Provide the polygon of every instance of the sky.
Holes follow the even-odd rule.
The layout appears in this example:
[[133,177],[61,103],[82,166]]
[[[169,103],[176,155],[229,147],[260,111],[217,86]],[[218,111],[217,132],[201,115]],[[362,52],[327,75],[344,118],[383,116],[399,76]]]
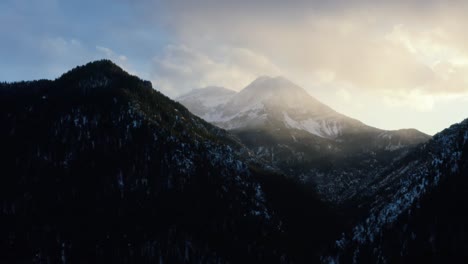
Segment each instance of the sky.
[[375,127],[386,129],[415,128],[429,134],[434,134],[468,117],[468,15],[468,1],[407,0],[381,1],[359,0],[300,1],[260,0],[200,0],[196,1],[124,0],[1,0],[0,5],[0,82],[39,79],[54,79],[73,67],[102,58],[110,59],[131,73],[151,81],[156,89],[173,98],[196,88],[215,85],[239,91],[256,78],[264,75],[285,77],[307,90],[311,95],[340,112]]

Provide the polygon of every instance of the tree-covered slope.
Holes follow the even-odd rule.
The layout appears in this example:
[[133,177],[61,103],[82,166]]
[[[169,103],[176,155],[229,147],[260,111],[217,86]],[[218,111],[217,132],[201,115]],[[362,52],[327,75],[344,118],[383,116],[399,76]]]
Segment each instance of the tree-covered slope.
[[335,231],[336,225],[331,223],[336,219],[326,205],[319,202],[315,195],[289,179],[269,170],[232,136],[194,116],[184,107],[153,89],[150,83],[128,74],[110,61],[97,61],[74,69],[53,81],[44,80],[0,85],[0,166],[2,170],[0,178],[0,263],[248,263],[278,263],[317,261],[326,242]]
[[376,181],[363,188],[360,198],[369,207],[369,212],[362,222],[356,225],[351,231],[336,242],[336,250],[332,256],[324,258],[324,262],[357,263],[465,263],[468,259],[468,223],[466,213],[468,206],[468,199],[466,195],[466,189],[468,185],[468,119],[459,124],[456,124],[434,136],[432,140],[419,147],[407,156],[391,166],[383,173],[377,177]]

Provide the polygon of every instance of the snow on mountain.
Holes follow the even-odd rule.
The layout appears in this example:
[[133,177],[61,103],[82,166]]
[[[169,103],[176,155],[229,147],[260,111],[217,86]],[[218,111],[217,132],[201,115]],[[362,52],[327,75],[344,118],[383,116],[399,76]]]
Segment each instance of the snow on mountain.
[[195,89],[186,94],[181,96],[175,99],[187,107],[190,111],[198,116],[202,117],[207,114],[211,112],[219,106],[224,104],[236,94],[236,92],[232,90],[221,87],[211,86],[205,88]]
[[330,137],[334,138],[340,135],[341,133],[342,124],[335,121],[327,122],[323,120],[318,121],[311,118],[305,120],[297,121],[293,119],[285,112],[283,112],[285,123],[287,127],[300,130],[304,130],[314,135],[325,138]]
[[237,93],[218,87],[196,90],[176,99],[183,104],[191,111],[208,121],[226,129],[239,129],[257,127],[274,122],[288,128],[302,130],[323,138],[335,138],[342,134],[342,131],[348,127],[363,126],[361,122],[347,117],[338,113],[308,94],[305,90],[283,77],[271,77],[263,76],[258,78],[245,88]]
[[387,131],[372,127],[339,113],[317,100],[302,88],[282,77],[268,77],[262,76],[237,93],[231,94],[229,99],[203,112],[199,112],[201,98],[184,96],[185,100],[178,100],[190,110],[209,122],[219,127],[229,130],[237,136],[241,142],[261,158],[267,161],[273,166],[281,169],[284,173],[296,176],[304,182],[311,182],[322,197],[327,200],[339,203],[353,196],[361,186],[374,180],[374,176],[396,159],[405,154],[411,148],[430,139],[430,137],[414,129]]
[[258,78],[232,98],[225,106],[225,115],[227,116],[235,114],[239,112],[243,112],[256,109],[259,104],[261,104],[265,107],[286,108],[302,111],[306,111],[312,108],[318,112],[332,112],[332,110],[311,97],[306,91],[283,77],[272,78],[263,76]]
[[[429,141],[421,145],[404,158],[387,168],[381,175],[377,175],[376,180],[363,188],[359,195],[361,201],[371,201],[368,215],[349,232],[336,242],[336,250],[335,255],[322,258],[324,263],[359,263],[363,262],[376,263],[398,263],[425,262],[414,260],[425,258],[422,253],[443,258],[456,258],[462,255],[466,258],[466,244],[452,244],[448,254],[445,252],[447,241],[443,239],[459,236],[466,242],[466,232],[457,230],[466,230],[466,222],[461,222],[459,229],[453,227],[460,217],[458,210],[462,211],[463,206],[467,206],[465,193],[467,165],[468,141],[468,118],[462,122],[454,125],[436,135]],[[462,197],[462,200],[454,200],[454,197]],[[454,248],[463,249],[457,252]]]
[[368,126],[357,120],[339,113],[319,101],[302,88],[283,77],[273,77],[263,76],[258,78],[242,90],[238,92],[219,87],[211,87],[195,90],[176,99],[184,105],[193,113],[211,123],[228,130],[238,129],[255,129],[268,127],[276,129],[288,129],[304,131],[316,136],[327,139],[339,140],[346,136],[366,133],[375,136],[379,142],[385,142],[387,150],[395,150],[407,146],[407,140],[420,142],[427,140],[428,136],[416,130],[409,130],[387,131]]

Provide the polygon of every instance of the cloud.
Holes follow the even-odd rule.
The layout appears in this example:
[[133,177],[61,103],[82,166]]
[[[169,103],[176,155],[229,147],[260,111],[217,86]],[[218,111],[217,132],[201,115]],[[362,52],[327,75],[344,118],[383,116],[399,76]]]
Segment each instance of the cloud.
[[[462,25],[468,24],[465,14],[468,10],[467,4],[460,1],[454,1],[449,5],[441,1],[312,1],[296,1],[292,3],[281,1],[242,1],[238,2],[205,0],[194,3],[183,1],[173,1],[164,7],[172,14],[168,20],[164,20],[176,34],[179,42],[194,50],[203,50],[203,58],[219,64],[216,48],[221,45],[232,47],[225,52],[232,52],[239,48],[262,56],[281,73],[307,87],[324,84],[328,87],[345,85],[372,92],[379,91],[404,90],[406,95],[462,94],[468,90],[467,74],[468,56],[468,41]],[[230,62],[228,67],[219,66],[216,72],[217,76],[225,75],[225,79],[231,80],[232,70],[243,68],[236,62]],[[395,93],[395,99],[402,98],[401,94]],[[205,82],[216,79],[202,78]]]
[[111,49],[106,47],[100,46],[96,46],[96,50],[104,54],[105,56],[105,58],[115,61],[117,63],[121,63],[125,64],[126,63],[128,59],[127,56],[121,54],[117,54]]
[[347,103],[351,102],[352,97],[351,93],[348,90],[344,89],[339,89],[336,93],[336,95],[340,98],[345,102]]
[[428,112],[433,109],[436,99],[434,96],[423,93],[419,90],[415,90],[407,91],[402,90],[397,92],[387,93],[383,92],[382,95],[383,100],[386,105],[395,108],[402,108],[404,107],[414,109],[421,112]]
[[257,77],[264,74],[279,75],[280,70],[265,57],[250,50],[242,48],[220,47],[213,49],[209,55],[203,51],[193,49],[183,45],[168,45],[162,55],[154,57],[153,61],[151,78],[156,87],[172,97],[196,88],[213,85],[221,86],[236,90],[243,88]]
[[[468,2],[464,1],[419,0],[411,1],[332,0],[328,1],[308,0],[285,1],[275,0],[238,1],[216,0],[185,1],[181,0],[168,1],[150,0],[117,0],[110,10],[111,14],[83,20],[79,11],[97,13],[105,7],[106,3],[69,4],[56,0],[37,1],[23,0],[18,1],[6,0],[0,7],[0,32],[4,33],[5,51],[14,43],[18,46],[18,32],[25,32],[21,46],[25,49],[39,38],[50,38],[49,47],[58,46],[55,51],[40,51],[56,58],[60,52],[66,55],[69,49],[80,56],[67,55],[74,64],[82,60],[74,57],[91,58],[104,56],[125,64],[128,56],[135,60],[139,56],[139,72],[149,67],[151,76],[173,94],[186,91],[188,86],[211,85],[216,84],[238,89],[256,74],[282,74],[307,88],[322,86],[327,89],[341,89],[345,86],[368,91],[399,90],[417,90],[424,94],[461,94],[467,90],[468,36],[465,31]],[[76,28],[77,21],[82,25],[94,25],[93,30],[81,26]],[[21,30],[11,31],[9,24],[18,25]],[[171,51],[166,43],[171,43],[180,49]],[[81,40],[78,46],[72,43],[74,39]],[[94,40],[101,44],[94,50]],[[125,55],[119,54],[112,50],[124,51]],[[182,46],[192,52],[182,52]],[[29,23],[32,17],[38,23]]]
[[21,67],[21,70],[11,68],[17,73],[8,75],[7,80],[15,81],[24,79],[25,69],[30,71],[28,79],[33,79],[46,78],[53,79],[58,77],[67,71],[78,65],[83,65],[91,61],[107,58],[112,60],[128,71],[134,73],[126,56],[115,52],[112,49],[100,46],[93,47],[86,43],[80,40],[72,38],[67,38],[60,36],[50,37],[46,36],[41,38],[30,38],[37,44],[29,48],[28,52],[33,52],[34,56],[28,57],[22,66],[13,64],[12,66]]
[[41,40],[41,49],[43,53],[48,55],[52,57],[59,57],[72,54],[79,55],[83,55],[86,51],[82,44],[79,40],[73,39],[65,39],[62,37],[48,37]]
[[[193,71],[187,71],[183,78],[179,75],[165,75],[165,85],[170,86],[170,94],[186,91],[191,85],[220,84],[219,79],[229,80],[226,86],[230,88],[241,87],[243,82],[230,77],[230,68],[244,69],[232,61],[229,68],[216,64],[212,67],[195,67],[197,61],[205,60],[219,62],[219,53],[216,48],[222,45],[232,48],[225,51],[225,56],[238,47],[260,55],[277,69],[276,73],[286,76],[306,89],[313,95],[339,111],[379,127],[391,129],[415,126],[431,134],[454,122],[468,113],[463,106],[468,93],[467,77],[468,39],[464,26],[468,24],[467,9],[468,2],[456,1],[410,1],[296,1],[292,3],[288,1],[204,1],[190,2],[177,0],[166,6],[164,12],[172,16],[162,17],[163,24],[175,34],[174,43],[185,43],[185,47],[203,55],[204,60],[196,60],[192,66],[188,63],[177,64],[181,59],[171,60],[173,68],[180,65]],[[205,69],[210,69],[220,77],[214,79],[203,77]],[[185,79],[186,83],[173,83],[177,79]],[[432,121],[434,116],[439,116],[439,122]],[[193,68],[201,69],[198,74]],[[161,68],[155,68],[154,72],[158,72]]]
[[[438,129],[468,114],[466,103],[468,91],[468,37],[466,33],[468,2],[459,0],[403,0],[385,1],[363,0],[237,0],[201,0],[197,1],[179,0],[119,0],[113,1],[5,0],[0,2],[0,33],[2,37],[0,44],[0,79],[9,81],[40,78],[54,78],[69,69],[95,59],[110,58],[132,73],[151,80],[156,88],[171,96],[176,96],[193,88],[210,85],[219,85],[238,90],[260,75],[283,75],[306,89],[314,96],[339,111],[374,125],[389,128],[420,126],[431,131],[436,131],[433,119],[440,109]],[[413,113],[412,118],[395,118]]]

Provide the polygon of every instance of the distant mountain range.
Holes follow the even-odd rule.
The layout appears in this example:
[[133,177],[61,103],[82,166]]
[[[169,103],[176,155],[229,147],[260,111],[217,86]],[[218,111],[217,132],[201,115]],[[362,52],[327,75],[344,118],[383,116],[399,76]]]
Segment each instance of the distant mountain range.
[[[127,73],[110,61],[103,60],[76,67],[57,79],[0,84],[0,220],[0,263],[429,263],[464,263],[468,261],[468,220],[466,214],[468,199],[465,193],[468,183],[468,119],[431,137],[415,130],[386,131],[371,127],[336,112],[284,78],[261,77],[239,93],[217,87],[196,90],[179,99],[187,108],[156,91],[149,82]],[[209,122],[192,114],[189,109]]]
[[339,113],[317,100],[300,87],[282,77],[273,78],[264,76],[257,79],[238,93],[219,87],[211,87],[203,89],[197,89],[176,99],[194,113],[212,124],[231,131],[259,156],[282,169],[286,174],[292,174],[316,185],[318,190],[330,200],[340,201],[353,195],[359,186],[372,180],[372,175],[414,146],[429,140],[431,137],[414,129],[406,129],[394,131],[387,131],[368,126],[361,122]]

